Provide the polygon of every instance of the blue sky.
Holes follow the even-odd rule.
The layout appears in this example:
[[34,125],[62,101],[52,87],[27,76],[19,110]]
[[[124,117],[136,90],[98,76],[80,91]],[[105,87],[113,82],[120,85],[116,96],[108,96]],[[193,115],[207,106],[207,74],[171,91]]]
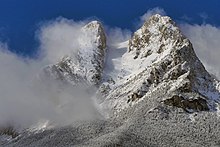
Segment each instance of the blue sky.
[[60,16],[77,21],[87,19],[99,19],[107,25],[113,27],[117,26],[124,29],[125,28],[134,31],[139,18],[142,15],[150,9],[157,7],[164,9],[167,15],[171,16],[177,22],[183,21],[192,24],[200,24],[207,23],[216,26],[220,26],[219,16],[220,0],[214,0],[210,1],[202,0],[184,0],[180,1],[174,0],[78,0],[80,1],[74,0],[1,0],[0,9],[0,40],[3,42],[7,42],[10,49],[19,54],[27,56],[33,56],[39,44],[35,36],[35,32],[39,27],[39,23],[54,19]]

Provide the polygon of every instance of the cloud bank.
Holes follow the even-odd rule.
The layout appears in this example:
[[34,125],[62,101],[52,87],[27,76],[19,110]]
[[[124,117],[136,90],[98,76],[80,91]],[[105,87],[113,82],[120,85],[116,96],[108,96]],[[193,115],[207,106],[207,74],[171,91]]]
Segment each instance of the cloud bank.
[[7,124],[15,125],[19,128],[23,128],[28,127],[40,121],[45,121],[49,120],[55,124],[60,125],[68,124],[74,121],[84,119],[93,119],[99,117],[93,105],[91,98],[92,93],[88,93],[88,87],[81,87],[75,88],[64,85],[60,88],[60,83],[54,80],[48,79],[40,80],[38,75],[39,75],[43,68],[49,64],[53,64],[59,61],[64,55],[75,54],[80,46],[79,38],[82,34],[81,29],[87,21],[77,22],[63,18],[58,18],[55,20],[46,22],[42,24],[36,34],[36,36],[39,40],[40,44],[39,51],[39,57],[36,59],[32,59],[24,57],[21,57],[9,51],[7,44],[0,43],[0,66],[1,70],[0,77],[0,126]]

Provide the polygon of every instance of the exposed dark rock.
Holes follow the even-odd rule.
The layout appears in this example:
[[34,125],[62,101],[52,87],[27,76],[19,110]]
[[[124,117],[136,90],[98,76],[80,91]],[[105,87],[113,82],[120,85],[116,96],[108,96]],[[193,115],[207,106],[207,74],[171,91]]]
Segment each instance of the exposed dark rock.
[[181,65],[179,65],[177,66],[170,71],[167,78],[171,80],[175,80],[179,78],[177,77],[179,77],[187,72],[187,71],[181,69]]
[[16,131],[13,127],[9,126],[10,127],[4,127],[0,128],[0,135],[7,135],[12,137],[13,138],[17,137],[19,135],[17,131],[16,133]]
[[158,53],[160,54],[161,53],[164,51],[164,46],[166,45],[162,44],[157,52]]
[[192,92],[193,91],[192,86],[190,82],[187,82],[185,83],[177,89],[180,91],[181,92]]
[[171,106],[172,106],[176,107],[181,108],[187,112],[190,112],[190,110],[197,111],[208,111],[209,109],[208,105],[206,100],[200,97],[199,97],[195,99],[186,99],[182,96],[174,95],[172,98],[164,100],[164,104]]
[[137,93],[133,93],[130,97],[129,95],[129,98],[127,102],[128,103],[135,101],[143,97],[144,96]]
[[144,56],[145,58],[151,55],[152,54],[152,50],[148,50],[145,54]]

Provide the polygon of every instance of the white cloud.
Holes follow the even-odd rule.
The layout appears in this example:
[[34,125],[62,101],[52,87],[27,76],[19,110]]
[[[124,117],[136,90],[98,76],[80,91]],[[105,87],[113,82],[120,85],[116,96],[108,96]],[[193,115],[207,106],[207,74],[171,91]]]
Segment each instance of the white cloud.
[[[52,63],[56,63],[61,58],[65,55],[77,53],[80,44],[78,39],[81,35],[80,27],[84,26],[85,22],[76,22],[62,18],[59,18],[54,21],[50,21],[43,24],[36,34],[40,41],[39,58],[37,59],[31,59],[17,56],[17,55],[9,51],[7,44],[0,43],[0,67],[1,71],[0,76],[0,126],[10,123],[15,124],[20,127],[27,127],[38,122],[40,120],[50,120],[57,124],[64,124],[73,122],[74,120],[94,118],[97,118],[97,112],[94,107],[91,98],[92,93],[86,92],[88,87],[81,87],[75,88],[65,85],[61,88],[59,82],[45,79],[42,81],[37,79],[37,75],[41,72],[42,68]],[[49,82],[49,86],[45,84]]]
[[[61,85],[64,87],[60,87],[60,83],[56,81],[51,81],[51,79],[43,79],[43,81],[38,79],[38,75],[46,65],[58,62],[63,56],[72,54],[74,56],[87,38],[82,39],[82,36],[85,37],[81,29],[88,21],[81,21],[77,22],[60,17],[55,20],[49,21],[42,23],[36,33],[36,37],[39,41],[40,44],[39,49],[39,57],[36,59],[31,59],[17,56],[17,55],[9,51],[7,44],[0,43],[0,67],[1,71],[0,76],[0,95],[1,93],[0,102],[0,126],[11,123],[21,127],[27,127],[41,120],[49,120],[57,124],[67,124],[80,119],[92,119],[100,117],[96,109],[93,104],[91,97],[94,93],[88,93],[88,87],[82,87],[74,88],[67,85]],[[123,30],[119,28],[110,29],[109,27],[108,34],[113,37],[108,37],[109,42],[107,43],[112,44],[121,41],[127,40],[130,36],[130,32],[127,30]]]
[[38,37],[41,45],[40,48],[41,57],[42,56],[46,57],[47,60],[52,63],[57,62],[60,58],[64,56],[64,55],[73,54],[77,51],[80,45],[78,39],[82,33],[81,29],[85,24],[85,22],[75,22],[72,20],[70,20],[60,17],[55,20],[56,21],[51,21],[44,23],[38,31],[37,35],[37,39]]

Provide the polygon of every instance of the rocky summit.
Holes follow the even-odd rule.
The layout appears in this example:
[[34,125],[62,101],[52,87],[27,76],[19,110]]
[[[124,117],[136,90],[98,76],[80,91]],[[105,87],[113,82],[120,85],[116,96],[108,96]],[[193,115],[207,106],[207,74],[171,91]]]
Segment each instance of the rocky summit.
[[[96,21],[92,21],[82,28],[82,44],[78,51],[77,55],[67,55],[60,61],[43,69],[42,77],[47,76],[71,85],[76,87],[80,82],[97,88],[94,101],[97,108],[104,119],[93,120],[89,121],[77,122],[69,126],[48,129],[34,133],[23,132],[17,137],[9,142],[1,144],[4,146],[60,146],[92,146],[96,147],[113,146],[138,146],[142,147],[149,146],[160,146],[167,147],[174,146],[187,147],[185,146],[199,147],[220,146],[220,113],[219,109],[220,95],[220,82],[207,72],[205,68],[195,53],[191,42],[183,35],[178,27],[170,17],[156,14],[152,16],[144,23],[142,27],[136,31],[128,41],[122,42],[113,46],[115,50],[110,50],[106,40],[107,38],[101,23]],[[112,51],[119,52],[118,56],[111,56]],[[110,69],[107,67],[115,67]]]

